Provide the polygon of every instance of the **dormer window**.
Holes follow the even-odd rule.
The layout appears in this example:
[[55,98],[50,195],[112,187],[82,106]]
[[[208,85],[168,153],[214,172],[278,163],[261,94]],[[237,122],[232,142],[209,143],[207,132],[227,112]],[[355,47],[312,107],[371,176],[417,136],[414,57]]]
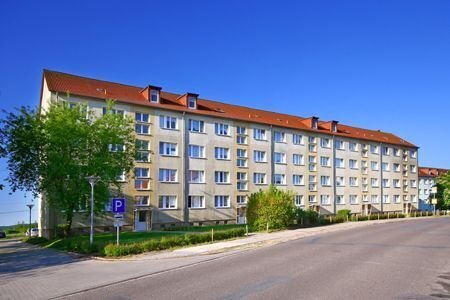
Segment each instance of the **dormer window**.
[[197,97],[193,96],[188,96],[188,108],[192,109],[196,109],[197,105]]
[[312,117],[311,124],[312,129],[317,129],[318,127],[318,118],[316,117]]
[[334,132],[338,132],[338,128],[337,127],[338,121],[331,121],[331,131]]
[[154,103],[159,103],[159,91],[157,90],[153,90],[153,88],[150,92],[150,101]]

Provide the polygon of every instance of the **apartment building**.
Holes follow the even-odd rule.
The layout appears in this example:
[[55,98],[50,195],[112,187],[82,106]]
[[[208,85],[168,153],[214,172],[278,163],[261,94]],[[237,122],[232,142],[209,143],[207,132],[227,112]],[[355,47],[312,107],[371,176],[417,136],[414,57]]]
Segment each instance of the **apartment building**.
[[436,179],[441,175],[450,171],[450,170],[446,169],[435,168],[423,167],[419,167],[419,210],[424,211],[432,211],[434,210],[433,206],[431,202],[432,197],[431,188],[436,185]]
[[[41,107],[45,109],[51,101],[67,101],[71,103],[84,103],[100,117],[105,107],[105,100],[113,98],[116,102],[116,112],[132,117],[135,121],[137,154],[134,174],[124,174],[122,194],[128,201],[125,223],[128,230],[147,230],[180,224],[232,223],[245,221],[246,202],[249,194],[268,187],[271,183],[282,189],[291,190],[296,193],[293,200],[296,205],[305,209],[312,208],[322,214],[333,214],[342,209],[349,209],[356,214],[367,214],[390,211],[407,212],[418,208],[418,147],[391,133],[348,126],[334,121],[324,121],[315,116],[307,118],[255,109],[200,98],[197,93],[174,94],[155,86],[138,87],[44,70],[42,82]],[[58,222],[58,215],[46,206],[45,199],[40,197],[40,228],[44,231]],[[98,230],[109,230],[112,223],[111,214],[95,221]],[[74,220],[74,228],[84,228],[88,221],[80,216]]]

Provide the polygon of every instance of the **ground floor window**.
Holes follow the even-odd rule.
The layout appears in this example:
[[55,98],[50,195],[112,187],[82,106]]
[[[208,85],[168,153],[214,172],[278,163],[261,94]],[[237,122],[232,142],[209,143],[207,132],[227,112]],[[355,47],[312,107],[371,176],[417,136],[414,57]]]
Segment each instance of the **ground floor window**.
[[188,207],[191,208],[205,208],[205,205],[204,196],[189,196],[188,199]]
[[175,209],[176,207],[177,197],[175,196],[160,196],[159,199],[159,208],[164,209]]
[[215,207],[218,208],[229,207],[230,205],[229,200],[229,196],[221,195],[216,195],[215,198]]

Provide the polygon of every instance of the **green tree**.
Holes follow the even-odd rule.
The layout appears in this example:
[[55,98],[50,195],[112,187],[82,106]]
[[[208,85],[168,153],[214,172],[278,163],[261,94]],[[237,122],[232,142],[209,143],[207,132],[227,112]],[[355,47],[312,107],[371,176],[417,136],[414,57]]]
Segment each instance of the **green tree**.
[[271,185],[268,190],[261,190],[250,195],[247,206],[247,221],[250,226],[260,230],[264,230],[268,224],[270,229],[278,229],[285,228],[293,223],[295,219],[295,213],[296,209],[293,201],[294,197],[293,193],[289,191],[285,191],[278,189],[274,186]]
[[92,175],[100,176],[101,180],[95,187],[95,199],[94,210],[96,214],[101,214],[112,188],[120,190],[120,184],[117,180],[117,176],[123,172],[127,175],[133,167],[134,157],[134,140],[132,120],[127,117],[114,113],[112,101],[108,101],[106,112],[103,116],[96,116],[82,104],[70,107],[66,102],[51,103],[48,109],[39,113],[37,110],[23,107],[16,113],[9,113],[1,122],[0,135],[2,139],[2,148],[8,163],[9,176],[7,180],[13,192],[19,190],[32,192],[35,197],[40,193],[44,196],[50,207],[61,211],[66,221],[66,232],[70,232],[73,217],[75,212],[86,210],[90,212],[90,186],[85,177]]
[[448,172],[441,175],[437,178],[437,182],[436,184],[437,188],[437,192],[436,197],[438,199],[438,203],[435,208],[442,210],[446,209],[450,209],[450,172]]

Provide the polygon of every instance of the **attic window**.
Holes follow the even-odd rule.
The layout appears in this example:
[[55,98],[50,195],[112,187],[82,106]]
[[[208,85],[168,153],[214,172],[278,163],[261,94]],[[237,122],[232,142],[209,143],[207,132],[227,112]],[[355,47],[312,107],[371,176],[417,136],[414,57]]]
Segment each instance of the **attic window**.
[[159,91],[157,90],[152,90],[154,89],[150,90],[150,101],[154,103],[159,103]]
[[193,96],[188,96],[188,108],[195,109],[196,109],[197,105],[197,97]]
[[312,129],[317,129],[318,127],[318,121],[315,117],[314,119],[313,117],[311,125]]
[[337,121],[332,121],[331,126],[331,131],[334,132],[338,132],[337,123]]

